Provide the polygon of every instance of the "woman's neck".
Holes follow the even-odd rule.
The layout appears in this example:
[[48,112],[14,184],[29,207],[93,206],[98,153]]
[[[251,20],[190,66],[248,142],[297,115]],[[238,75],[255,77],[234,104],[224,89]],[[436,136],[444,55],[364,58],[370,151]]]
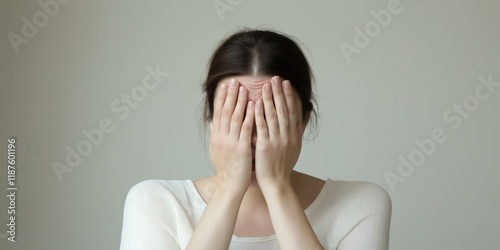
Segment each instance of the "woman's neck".
[[[267,211],[267,204],[262,191],[260,187],[259,187],[257,183],[252,183],[247,190],[243,198],[242,202],[240,206],[240,211],[244,213],[249,212],[263,211]],[[292,171],[290,179],[291,185],[295,189],[298,183],[298,177],[297,179],[299,173],[295,171]]]

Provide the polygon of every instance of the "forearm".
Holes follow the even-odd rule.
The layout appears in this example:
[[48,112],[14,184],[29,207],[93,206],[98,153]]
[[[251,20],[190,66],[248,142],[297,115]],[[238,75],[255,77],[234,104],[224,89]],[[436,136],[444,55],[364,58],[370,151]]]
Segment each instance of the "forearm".
[[270,214],[273,226],[279,242],[281,249],[323,249],[312,228],[296,195],[290,183],[288,182],[283,182],[283,183],[272,185],[264,189],[263,190]]
[[233,233],[238,213],[244,193],[236,191],[229,186],[217,189],[212,196],[200,220],[186,249],[196,250],[194,249],[213,250],[228,249]]

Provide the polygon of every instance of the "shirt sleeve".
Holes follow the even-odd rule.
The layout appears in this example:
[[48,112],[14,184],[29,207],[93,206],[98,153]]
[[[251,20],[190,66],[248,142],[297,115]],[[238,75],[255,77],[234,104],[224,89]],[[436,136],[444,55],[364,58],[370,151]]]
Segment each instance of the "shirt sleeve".
[[339,244],[338,250],[387,250],[389,247],[389,240],[392,206],[391,198],[387,192],[381,187],[372,183],[366,183],[363,185],[362,192],[358,195],[356,206],[362,214],[363,214],[350,231]]
[[138,183],[131,188],[127,195],[124,207],[123,222],[120,249],[123,250],[158,250],[163,249],[176,250],[180,249],[175,238],[175,232],[169,226],[169,218],[161,194],[165,193],[165,189],[162,190],[160,185],[151,180]]

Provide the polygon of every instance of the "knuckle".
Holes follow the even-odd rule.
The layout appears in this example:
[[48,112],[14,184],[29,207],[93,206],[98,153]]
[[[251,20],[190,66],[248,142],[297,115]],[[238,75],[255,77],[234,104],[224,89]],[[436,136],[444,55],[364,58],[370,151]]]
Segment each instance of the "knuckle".
[[266,142],[264,142],[260,144],[259,151],[264,152],[271,150],[269,149],[272,148],[270,144]]
[[225,145],[226,144],[222,141],[224,140],[217,139],[215,143],[218,148],[223,148]]
[[240,114],[236,113],[234,113],[232,117],[232,122],[241,122],[242,118],[242,116]]
[[231,151],[237,151],[238,150],[238,146],[236,144],[232,143],[228,145],[228,149]]
[[261,129],[265,129],[266,127],[266,123],[263,121],[259,121],[261,122],[256,123],[257,127]]
[[246,132],[250,131],[251,127],[252,126],[247,123],[243,123],[241,127],[241,130]]
[[285,126],[283,127],[288,127],[289,123],[289,122],[288,118],[284,118],[279,121],[281,125]]
[[259,142],[255,149],[257,151],[255,152],[260,152],[265,151],[266,147],[267,147],[267,143],[262,140],[259,140]]
[[286,108],[281,107],[279,108],[278,108],[277,112],[281,115],[286,115],[287,113],[287,112]]
[[239,143],[237,146],[237,152],[242,153],[247,152],[248,150],[248,148],[246,144],[244,143]]
[[223,116],[225,117],[229,117],[231,115],[231,111],[228,109],[224,109],[222,113]]

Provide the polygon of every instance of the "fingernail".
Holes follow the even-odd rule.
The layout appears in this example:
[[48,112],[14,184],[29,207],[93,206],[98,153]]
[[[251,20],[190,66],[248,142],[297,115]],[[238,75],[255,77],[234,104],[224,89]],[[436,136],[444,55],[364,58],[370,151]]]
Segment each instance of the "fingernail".
[[220,88],[222,92],[223,91],[226,90],[227,86],[227,85],[222,83]]
[[271,81],[278,82],[279,78],[279,76],[275,76],[271,79],[273,80]]
[[287,80],[285,81],[284,82],[284,86],[286,89],[290,89],[291,85],[289,81]]
[[230,84],[231,87],[235,87],[236,85],[236,80],[235,79],[231,79]]
[[270,84],[265,84],[264,89],[266,92],[271,92],[270,89]]

